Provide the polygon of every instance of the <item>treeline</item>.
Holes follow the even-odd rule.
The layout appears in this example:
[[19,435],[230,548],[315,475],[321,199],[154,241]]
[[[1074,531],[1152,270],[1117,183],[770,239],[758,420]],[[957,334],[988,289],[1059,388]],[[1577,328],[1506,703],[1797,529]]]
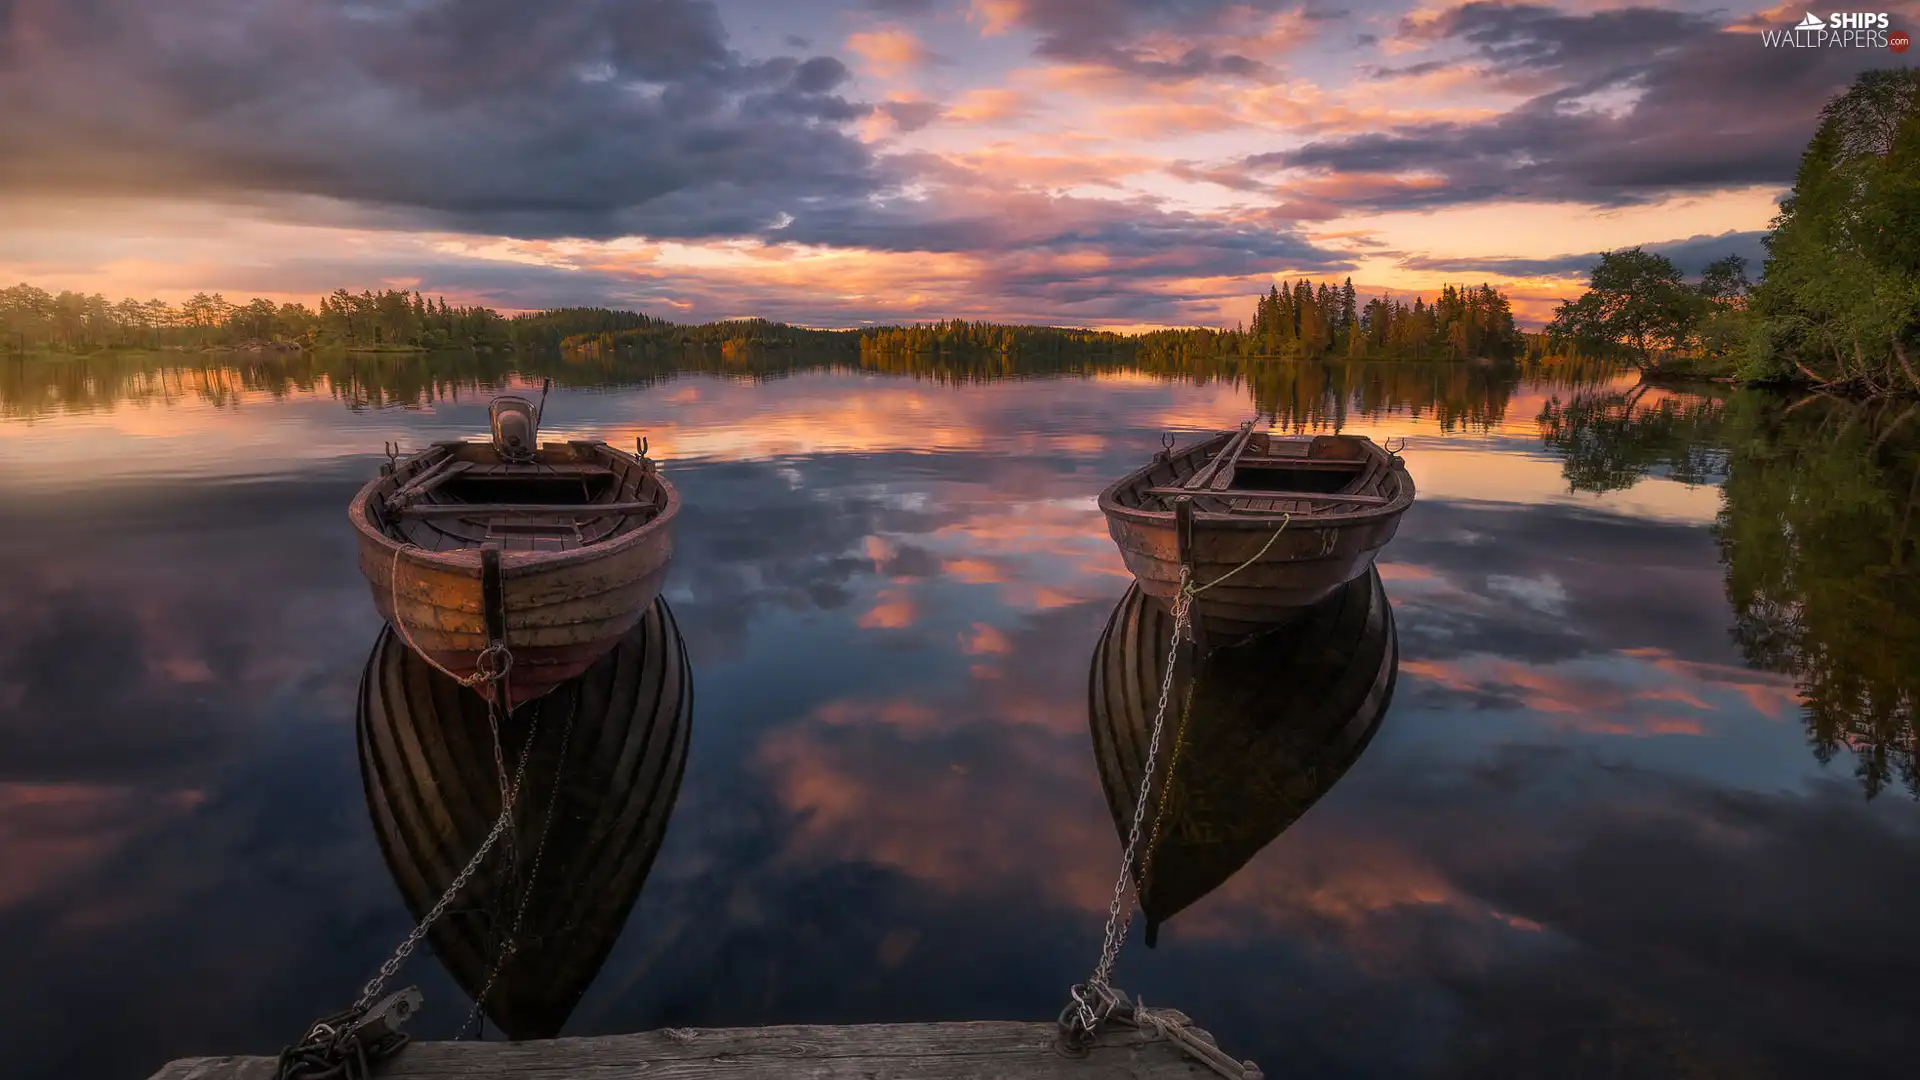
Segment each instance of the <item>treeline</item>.
[[1513,359],[1519,342],[1509,300],[1491,286],[1467,287],[1445,286],[1433,305],[1416,296],[1410,306],[1404,300],[1384,295],[1360,303],[1350,278],[1338,286],[1301,279],[1287,291],[1275,286],[1257,304],[1253,322],[1236,343],[1242,354],[1307,358]]
[[1513,360],[1523,345],[1507,297],[1491,287],[1444,287],[1433,305],[1416,296],[1411,303],[1387,295],[1369,299],[1362,305],[1350,278],[1338,286],[1301,279],[1285,289],[1275,285],[1257,301],[1252,325],[1228,330],[1188,328],[1154,331],[1130,338],[1133,357],[1140,362],[1190,364],[1217,356],[1316,359]]
[[558,338],[560,351],[611,358],[623,354],[660,355],[692,348],[715,347],[738,354],[753,349],[784,350],[806,348],[813,351],[851,353],[856,341],[846,332],[810,329],[756,318],[730,320],[686,326],[638,315],[644,324],[617,329],[595,328],[588,324],[631,313],[596,309],[566,309],[576,314],[565,320],[558,311],[527,318],[549,320],[556,330],[568,330]]
[[508,321],[490,308],[451,306],[442,298],[430,299],[415,291],[391,289],[353,293],[341,288],[320,300],[316,310],[299,303],[277,303],[260,297],[239,305],[218,294],[200,293],[176,305],[159,300],[110,302],[103,294],[53,293],[25,283],[0,290],[0,349],[84,352],[113,348],[295,350],[316,347],[437,349],[502,347],[512,342]]
[[737,320],[686,327],[651,319],[623,330],[584,326],[621,313],[596,309],[570,309],[570,333],[555,331],[561,349],[603,355],[711,345],[852,350],[865,361],[904,357],[974,358],[1017,357],[1025,361],[1078,361],[1088,363],[1198,363],[1208,358],[1512,360],[1523,344],[1506,297],[1490,286],[1444,288],[1434,304],[1382,296],[1360,305],[1350,279],[1338,287],[1302,279],[1284,290],[1276,286],[1257,301],[1253,327],[1165,329],[1132,335],[1092,329],[955,320],[907,326],[881,326],[842,331],[811,330],[758,320]]
[[669,325],[663,321],[637,312],[593,307],[566,307],[518,316],[512,320],[512,330],[516,343],[533,348],[555,349],[580,346],[590,341],[597,343],[603,338],[611,340],[614,335],[642,333]]
[[1129,354],[1129,338],[1112,332],[1073,328],[1003,324],[955,319],[923,325],[867,328],[857,331],[861,356],[898,355],[930,355],[1035,354],[1043,356],[1081,355],[1122,356]]
[[1848,91],[1828,104],[1765,243],[1767,255],[1758,284],[1747,279],[1745,260],[1733,255],[1711,264],[1698,282],[1690,282],[1672,260],[1637,248],[1602,254],[1583,297],[1564,303],[1547,329],[1549,347],[1566,354],[1622,357],[1648,372],[1726,376],[1749,383],[1788,382],[1859,394],[1920,394],[1920,69],[1866,72]]
[[1382,296],[1360,305],[1350,280],[1338,287],[1301,280],[1258,299],[1252,327],[1171,329],[1132,335],[1092,329],[954,320],[915,325],[825,331],[751,318],[685,326],[631,311],[591,307],[560,308],[506,318],[486,307],[457,307],[410,290],[333,291],[314,308],[260,299],[239,306],[216,294],[200,294],[177,306],[156,300],[109,303],[103,296],[48,292],[25,284],[0,291],[0,327],[11,349],[87,352],[110,348],[290,350],[336,346],[354,350],[510,348],[615,359],[639,355],[658,357],[714,347],[736,360],[755,350],[799,349],[858,361],[870,367],[914,357],[1055,364],[1196,363],[1208,357],[1315,359],[1512,359],[1519,343],[1507,298],[1488,286],[1444,289],[1434,304]]

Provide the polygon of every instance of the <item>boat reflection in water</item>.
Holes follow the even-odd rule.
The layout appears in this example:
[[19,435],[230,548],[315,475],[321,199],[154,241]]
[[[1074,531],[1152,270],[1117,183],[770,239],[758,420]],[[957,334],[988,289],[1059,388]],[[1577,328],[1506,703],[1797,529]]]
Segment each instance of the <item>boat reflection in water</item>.
[[[1399,658],[1393,615],[1378,571],[1371,568],[1293,623],[1177,663],[1135,878],[1149,946],[1155,942],[1158,926],[1220,886],[1326,794],[1365,749],[1389,706]],[[1095,651],[1090,678],[1090,721],[1096,761],[1108,803],[1123,843],[1131,826],[1169,652],[1173,619],[1135,584],[1114,611]]]
[[[661,846],[684,770],[692,712],[692,684],[683,641],[664,600],[656,600],[636,626],[587,671],[519,709],[501,732],[504,767],[511,775],[531,737],[514,824],[431,932],[428,940],[448,971],[469,997],[480,998],[509,931],[517,947],[506,958],[483,1005],[485,1014],[511,1039],[551,1038],[559,1032],[617,940]],[[425,916],[480,846],[501,812],[500,784],[485,701],[432,669],[384,627],[363,674],[357,723],[360,765],[368,807],[387,864],[415,920]]]

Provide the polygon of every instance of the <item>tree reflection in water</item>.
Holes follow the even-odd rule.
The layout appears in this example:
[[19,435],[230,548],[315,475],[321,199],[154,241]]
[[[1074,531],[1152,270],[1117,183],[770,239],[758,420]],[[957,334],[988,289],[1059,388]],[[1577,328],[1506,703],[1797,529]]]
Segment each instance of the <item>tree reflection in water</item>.
[[1812,748],[1823,764],[1844,746],[1855,754],[1855,771],[1870,799],[1896,780],[1920,798],[1920,763],[1916,763],[1915,702],[1920,696],[1920,462],[1920,405],[1888,402],[1861,404],[1819,395],[1795,401],[1761,390],[1715,395],[1675,394],[1639,388],[1551,400],[1538,418],[1544,444],[1564,456],[1563,473],[1573,491],[1620,491],[1653,474],[1692,484],[1720,481],[1724,498],[1713,529],[1726,570],[1726,592],[1734,614],[1732,635],[1749,666],[1795,677]]

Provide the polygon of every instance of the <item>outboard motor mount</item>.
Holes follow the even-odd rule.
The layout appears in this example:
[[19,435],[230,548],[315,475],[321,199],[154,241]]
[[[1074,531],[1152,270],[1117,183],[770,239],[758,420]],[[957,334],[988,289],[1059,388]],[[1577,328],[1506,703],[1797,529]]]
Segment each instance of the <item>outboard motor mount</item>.
[[534,460],[537,449],[537,429],[538,421],[533,404],[525,399],[517,396],[500,396],[491,401],[489,408],[492,444],[503,459],[509,462],[525,462]]

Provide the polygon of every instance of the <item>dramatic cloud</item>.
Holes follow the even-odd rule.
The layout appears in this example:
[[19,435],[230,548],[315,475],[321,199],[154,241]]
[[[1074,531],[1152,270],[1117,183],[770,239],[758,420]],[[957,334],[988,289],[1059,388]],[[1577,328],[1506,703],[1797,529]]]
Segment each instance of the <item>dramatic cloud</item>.
[[841,125],[869,111],[837,93],[849,74],[833,57],[750,60],[731,50],[714,6],[697,0],[563,0],[537,5],[501,0],[417,5],[198,0],[162,5],[110,0],[80,6],[30,0],[16,7],[0,41],[0,143],[12,148],[0,163],[0,190],[14,192],[263,193],[313,196],[407,211],[451,227],[521,235],[615,236],[628,233],[737,234],[762,230],[784,207],[861,200],[897,181]]
[[[1465,46],[1488,86],[1531,93],[1525,102],[1486,122],[1406,125],[1245,158],[1239,167],[1250,174],[1284,168],[1327,174],[1421,174],[1438,180],[1430,186],[1344,200],[1347,207],[1408,208],[1500,199],[1525,199],[1615,205],[1654,200],[1678,191],[1789,183],[1820,106],[1861,71],[1887,63],[1884,51],[1828,48],[1815,55],[1764,48],[1752,34],[1726,33],[1714,18],[1642,7],[1573,14],[1545,6],[1472,3],[1404,24],[1402,34],[1437,45]],[[1396,70],[1401,75],[1437,70],[1422,63]]]
[[875,74],[890,77],[933,65],[951,63],[950,59],[928,49],[913,33],[896,27],[856,33],[847,39],[847,48],[861,57]]
[[1106,69],[1135,79],[1182,82],[1207,76],[1259,80],[1271,77],[1275,70],[1268,58],[1273,54],[1305,43],[1311,25],[1343,19],[1348,13],[1268,0],[1057,0],[974,0],[971,11],[989,34],[1017,26],[1038,36],[1034,54],[1045,59]]
[[[203,288],[304,300],[339,285],[419,287],[505,308],[604,302],[686,319],[761,314],[823,326],[952,316],[1119,325],[1233,324],[1275,276],[1353,274],[1368,287],[1430,293],[1440,273],[1492,274],[1527,317],[1557,301],[1559,284],[1501,282],[1503,276],[1571,276],[1589,251],[1763,227],[1825,100],[1863,67],[1890,62],[1883,49],[1765,49],[1754,29],[1791,23],[1799,13],[1601,5],[1243,0],[809,0],[790,6],[752,0],[246,0],[0,0],[0,278],[95,292],[183,297]],[[181,206],[197,207],[208,227],[176,227]],[[1633,208],[1599,227],[1587,207]]]
[[[1593,252],[1535,259],[1508,257],[1416,257],[1403,260],[1401,265],[1409,269],[1450,273],[1483,273],[1513,276],[1583,275],[1597,263],[1601,253]],[[1644,250],[1666,256],[1690,276],[1700,273],[1708,263],[1732,254],[1746,258],[1750,275],[1758,275],[1766,251],[1760,242],[1766,233],[1754,232],[1731,232],[1715,236],[1702,235],[1671,242],[1641,244]]]

